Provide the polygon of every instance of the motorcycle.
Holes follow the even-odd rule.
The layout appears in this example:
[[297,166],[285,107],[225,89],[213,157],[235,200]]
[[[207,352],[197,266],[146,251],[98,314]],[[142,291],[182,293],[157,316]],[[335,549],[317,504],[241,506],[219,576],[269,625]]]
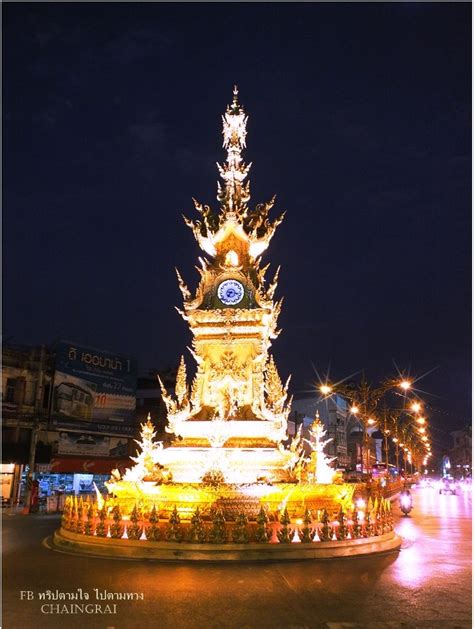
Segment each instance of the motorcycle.
[[413,508],[412,496],[409,490],[407,489],[400,494],[399,502],[401,510],[406,517]]

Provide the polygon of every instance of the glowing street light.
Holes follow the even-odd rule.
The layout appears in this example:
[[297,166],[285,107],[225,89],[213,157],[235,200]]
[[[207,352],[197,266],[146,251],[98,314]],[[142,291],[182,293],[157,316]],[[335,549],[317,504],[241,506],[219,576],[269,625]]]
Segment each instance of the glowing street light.
[[332,387],[326,384],[324,384],[320,386],[320,392],[324,395],[329,395],[332,391]]
[[372,425],[376,424],[376,420],[372,418],[368,418],[367,423],[368,425]]
[[418,402],[414,402],[411,406],[411,410],[415,412],[416,413],[420,412],[421,408],[421,404]]
[[416,420],[416,422],[422,425],[425,424],[426,420],[425,417],[418,417]]
[[350,412],[355,415],[357,415],[359,412],[359,408],[355,405],[354,405],[350,408]]
[[404,391],[408,391],[411,387],[411,383],[407,380],[403,380],[399,383],[400,389],[401,387]]

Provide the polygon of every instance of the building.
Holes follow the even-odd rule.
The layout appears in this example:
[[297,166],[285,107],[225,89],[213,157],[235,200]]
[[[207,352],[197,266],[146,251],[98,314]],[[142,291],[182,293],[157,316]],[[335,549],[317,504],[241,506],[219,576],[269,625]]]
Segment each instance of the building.
[[50,349],[44,346],[32,347],[17,345],[4,345],[2,353],[2,461],[1,467],[2,495],[2,503],[15,502],[20,494],[25,467],[29,462],[31,448],[33,448],[38,465],[49,464],[52,450],[40,429],[47,426],[52,388],[51,387],[54,371],[54,357]]
[[[323,399],[317,395],[301,397],[296,396],[292,402],[289,426],[289,434],[293,436],[301,424],[303,424],[303,436],[308,439],[308,430],[317,412],[326,429],[326,438],[333,440],[324,448],[327,455],[334,458],[337,467],[360,472],[364,471],[367,466],[367,451],[364,430],[357,418],[349,413],[347,403],[343,397],[336,395]],[[369,454],[371,466],[383,463],[382,444],[382,436],[375,428],[369,428],[368,433]]]
[[314,395],[303,397],[295,397],[292,402],[289,425],[289,434],[294,434],[303,423],[303,437],[308,438],[308,429],[314,420],[317,412],[326,429],[326,439],[333,439],[325,448],[326,455],[335,458],[336,467],[347,468],[351,466],[351,458],[348,446],[348,432],[350,420],[346,401],[340,396],[335,395],[330,398],[321,400],[320,396]]
[[4,346],[2,360],[2,402],[3,422],[2,429],[3,445],[1,474],[3,502],[18,503],[24,498],[26,486],[26,472],[31,470],[40,483],[40,493],[44,498],[59,492],[85,493],[93,490],[93,482],[99,487],[108,477],[112,468],[127,466],[136,430],[135,413],[136,363],[130,358],[104,350],[84,347],[71,342],[59,342],[52,346],[29,347],[14,345]]
[[465,477],[471,475],[472,465],[472,430],[470,426],[468,426],[463,429],[450,432],[453,440],[453,446],[449,452],[449,458],[450,460],[452,473],[457,477]]

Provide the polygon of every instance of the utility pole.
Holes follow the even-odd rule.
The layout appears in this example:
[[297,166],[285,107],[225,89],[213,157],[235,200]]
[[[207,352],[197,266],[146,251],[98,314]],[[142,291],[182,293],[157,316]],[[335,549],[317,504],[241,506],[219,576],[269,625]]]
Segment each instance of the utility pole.
[[39,415],[42,409],[42,400],[44,373],[45,353],[45,348],[42,344],[40,352],[40,356],[38,368],[38,375],[34,411],[33,423],[31,428],[31,432],[28,467],[29,468],[27,478],[25,498],[25,502],[23,512],[25,515],[30,513],[30,506],[33,481],[35,476],[34,472],[36,453],[36,448],[38,437],[38,433],[41,428],[39,421]]

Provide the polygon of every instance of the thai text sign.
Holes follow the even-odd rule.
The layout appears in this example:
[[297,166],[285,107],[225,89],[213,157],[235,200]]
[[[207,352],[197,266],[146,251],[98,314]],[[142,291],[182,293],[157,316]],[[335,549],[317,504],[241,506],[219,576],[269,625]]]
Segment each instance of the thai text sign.
[[53,416],[56,421],[72,419],[87,422],[99,422],[132,423],[134,415],[136,400],[136,361],[126,357],[106,351],[83,347],[73,343],[61,342],[56,347],[56,369],[54,381]]

